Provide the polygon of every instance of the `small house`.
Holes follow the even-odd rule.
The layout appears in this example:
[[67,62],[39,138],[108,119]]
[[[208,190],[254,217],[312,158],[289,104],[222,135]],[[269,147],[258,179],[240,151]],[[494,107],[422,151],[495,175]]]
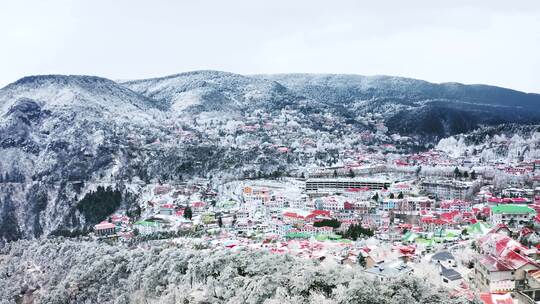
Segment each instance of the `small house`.
[[116,228],[116,226],[112,223],[106,222],[108,221],[104,221],[94,226],[94,230],[96,235],[103,236],[115,234]]

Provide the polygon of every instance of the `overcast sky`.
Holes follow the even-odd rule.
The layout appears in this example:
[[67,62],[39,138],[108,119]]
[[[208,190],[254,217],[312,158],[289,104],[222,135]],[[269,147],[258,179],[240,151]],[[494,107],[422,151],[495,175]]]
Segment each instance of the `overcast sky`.
[[302,72],[325,73],[384,74],[419,78],[434,82],[456,81],[466,83],[483,83],[508,87],[529,92],[540,92],[540,0],[499,1],[451,0],[340,1],[294,0],[138,1],[134,0],[42,1],[6,0],[0,4],[0,87],[27,75],[44,74],[84,74],[104,76],[113,79],[131,79],[161,76],[198,69],[215,69],[245,74]]

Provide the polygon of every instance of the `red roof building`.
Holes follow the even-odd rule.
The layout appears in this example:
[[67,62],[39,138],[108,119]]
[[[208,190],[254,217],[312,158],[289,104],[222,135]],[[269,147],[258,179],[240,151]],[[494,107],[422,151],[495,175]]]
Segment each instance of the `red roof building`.
[[513,298],[512,297],[510,293],[501,294],[481,293],[480,296],[480,300],[481,300],[483,304],[514,304]]
[[516,282],[524,281],[527,272],[540,269],[540,265],[530,257],[536,254],[536,249],[530,249],[520,244],[520,243],[505,235],[497,233],[489,233],[478,240],[478,250],[481,254],[475,266],[474,277],[477,288],[484,292],[497,293],[514,291],[517,287]]
[[112,223],[106,222],[108,221],[104,221],[94,226],[94,230],[97,236],[98,235],[102,235],[100,236],[114,234],[116,226]]

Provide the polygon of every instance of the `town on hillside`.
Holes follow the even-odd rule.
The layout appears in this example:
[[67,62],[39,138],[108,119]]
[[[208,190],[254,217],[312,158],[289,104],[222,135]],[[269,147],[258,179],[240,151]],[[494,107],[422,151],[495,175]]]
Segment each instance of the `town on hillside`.
[[[94,227],[91,236],[108,241],[128,242],[134,239],[168,239],[173,242],[186,242],[195,237],[211,248],[260,251],[288,255],[351,267],[381,281],[392,280],[400,276],[416,276],[431,284],[447,289],[452,296],[479,299],[484,303],[538,303],[540,299],[540,213],[540,162],[535,151],[524,153],[512,139],[499,138],[481,151],[472,146],[459,148],[457,141],[447,141],[425,152],[405,154],[394,153],[391,145],[381,146],[379,150],[343,150],[331,164],[314,162],[296,176],[246,177],[219,183],[212,179],[197,179],[141,185],[140,190],[140,203],[135,210],[118,211]],[[278,146],[277,153],[290,154],[290,148]],[[496,154],[504,148],[506,157]]]

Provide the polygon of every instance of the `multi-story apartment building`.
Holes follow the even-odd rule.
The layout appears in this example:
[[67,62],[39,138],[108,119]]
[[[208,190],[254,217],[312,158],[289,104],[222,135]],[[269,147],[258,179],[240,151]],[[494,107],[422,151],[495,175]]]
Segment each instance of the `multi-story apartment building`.
[[321,193],[342,193],[349,189],[355,189],[368,188],[372,190],[379,190],[384,188],[388,188],[392,183],[391,181],[383,179],[363,178],[337,178],[329,179],[320,178],[316,179],[310,179],[306,180],[306,192],[311,195]]
[[433,210],[435,205],[433,200],[427,197],[408,197],[404,199],[384,199],[379,202],[379,210],[386,211],[392,211],[396,214],[416,215],[420,215],[422,211],[429,212]]
[[439,199],[458,199],[465,200],[470,193],[470,191],[473,186],[473,182],[464,181],[448,180],[426,180],[421,183],[421,188],[425,193],[430,194],[435,196]]

